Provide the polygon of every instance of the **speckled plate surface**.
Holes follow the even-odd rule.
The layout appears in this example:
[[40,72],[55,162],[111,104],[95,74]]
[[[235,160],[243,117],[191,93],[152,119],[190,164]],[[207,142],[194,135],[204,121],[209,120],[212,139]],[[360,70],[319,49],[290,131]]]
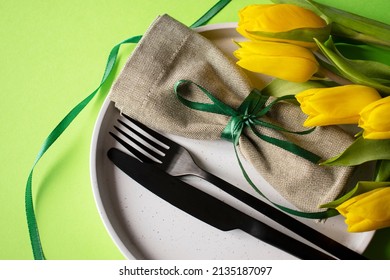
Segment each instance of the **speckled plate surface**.
[[[131,259],[264,259],[293,259],[296,258],[259,240],[239,230],[224,232],[210,226],[181,211],[153,194],[134,181],[113,165],[106,155],[109,148],[116,147],[123,150],[120,144],[116,143],[109,133],[120,114],[107,97],[102,107],[97,120],[92,140],[90,161],[92,186],[98,210],[105,226],[113,240],[126,258]],[[167,135],[187,148],[193,153],[198,163],[208,170],[252,194],[256,195],[242,175],[237,163],[231,143],[224,141],[196,141],[175,136]],[[373,232],[348,234],[342,217],[334,217],[323,223],[317,223],[311,220],[302,220],[303,222],[356,251],[363,252],[373,236]],[[197,29],[202,35],[210,39],[230,57],[236,47],[232,40],[241,40],[235,29],[236,23],[210,25]],[[187,177],[187,181],[234,206],[246,213],[275,227],[298,239],[302,239],[274,222],[232,198],[208,183],[193,177]],[[272,188],[266,181],[249,166],[245,164],[246,169],[256,184],[273,200],[283,204],[288,205]]]

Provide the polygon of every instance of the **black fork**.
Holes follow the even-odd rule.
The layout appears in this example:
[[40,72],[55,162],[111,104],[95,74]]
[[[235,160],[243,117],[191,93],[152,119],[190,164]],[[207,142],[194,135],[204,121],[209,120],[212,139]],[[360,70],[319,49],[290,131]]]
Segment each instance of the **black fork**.
[[193,159],[190,153],[182,146],[152,129],[126,115],[121,115],[138,128],[137,129],[120,119],[117,120],[124,128],[123,130],[114,124],[114,129],[136,145],[133,145],[111,132],[108,133],[113,137],[129,151],[143,162],[156,164],[164,171],[173,176],[177,176],[194,175],[202,178],[210,182],[227,193],[290,230],[331,254],[340,259],[348,259],[352,260],[359,259],[366,259],[365,257],[293,218],[285,213],[247,193],[239,188],[234,186],[220,178],[200,168]]

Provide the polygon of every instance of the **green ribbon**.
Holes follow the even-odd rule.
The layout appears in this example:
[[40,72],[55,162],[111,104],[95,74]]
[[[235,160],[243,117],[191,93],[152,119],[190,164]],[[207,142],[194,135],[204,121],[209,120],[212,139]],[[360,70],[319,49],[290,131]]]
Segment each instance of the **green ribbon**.
[[[227,125],[221,134],[221,138],[233,142],[235,146],[237,145],[243,129],[247,125],[260,139],[284,149],[313,163],[317,163],[322,159],[319,156],[291,142],[279,139],[262,134],[256,129],[256,126],[261,126],[284,132],[302,135],[310,133],[316,128],[300,131],[291,131],[279,126],[263,120],[261,118],[266,115],[275,104],[283,100],[291,100],[295,99],[294,95],[286,95],[275,99],[266,106],[269,96],[262,95],[260,91],[256,89],[252,90],[239,107],[235,109],[224,103],[216,98],[207,90],[203,87],[189,80],[180,80],[174,84],[174,91],[179,100],[185,105],[190,108],[203,111],[225,115],[231,117]],[[185,99],[182,95],[183,92],[181,86],[187,84],[193,84],[203,92],[213,103],[205,103],[195,102]]]
[[[41,158],[51,146],[62,134],[72,122],[94,97],[110,75],[115,65],[120,47],[124,44],[134,43],[138,43],[142,37],[141,35],[129,38],[114,46],[112,50],[110,51],[103,77],[98,87],[89,95],[72,109],[51,132],[42,145],[34,162],[28,177],[25,192],[25,208],[30,240],[32,248],[34,259],[39,260],[44,260],[45,256],[43,250],[39,233],[34,207],[32,191],[32,182],[34,169]],[[191,28],[195,28],[205,24],[214,16],[228,4],[232,0],[220,0],[209,10],[193,24],[192,23]]]
[[[246,180],[255,190],[258,193],[280,209],[291,214],[302,217],[313,219],[323,219],[338,215],[337,211],[333,209],[328,209],[327,211],[315,212],[303,212],[288,208],[279,204],[275,203],[268,199],[252,181],[243,166],[237,151],[238,142],[244,128],[249,127],[254,134],[262,140],[288,151],[315,164],[322,159],[317,155],[291,142],[264,135],[257,130],[255,126],[261,126],[288,133],[292,133],[302,135],[310,133],[314,130],[314,128],[302,131],[292,131],[266,121],[261,118],[266,115],[276,103],[285,100],[291,100],[295,99],[295,95],[286,95],[275,99],[268,104],[267,103],[269,96],[262,95],[260,91],[256,89],[252,90],[236,110],[218,99],[209,91],[200,85],[189,80],[178,80],[174,86],[174,92],[181,103],[192,109],[229,116],[230,118],[228,123],[222,132],[220,137],[233,143],[235,154],[242,172]],[[209,98],[212,103],[204,103],[187,100],[184,96],[186,87],[182,86],[193,84],[199,89]]]

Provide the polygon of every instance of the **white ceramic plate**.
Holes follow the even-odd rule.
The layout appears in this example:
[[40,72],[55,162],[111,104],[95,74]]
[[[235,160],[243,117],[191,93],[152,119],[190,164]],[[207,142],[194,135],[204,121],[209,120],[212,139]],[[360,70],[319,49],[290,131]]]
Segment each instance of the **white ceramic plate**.
[[[96,123],[91,146],[91,175],[93,190],[97,206],[104,224],[115,243],[126,258],[131,259],[264,259],[294,259],[294,257],[259,240],[239,230],[223,232],[204,223],[183,212],[157,197],[135,182],[112,164],[106,155],[109,148],[114,147],[124,150],[108,133],[119,116],[119,112],[107,97],[102,107]],[[201,165],[213,173],[249,192],[256,195],[243,177],[237,163],[233,150],[232,144],[225,141],[196,141],[175,136],[167,135],[189,149]],[[373,236],[373,232],[348,234],[342,217],[334,217],[323,223],[300,219],[305,223],[352,249],[358,252],[363,252]],[[230,57],[236,47],[232,40],[241,40],[235,29],[236,23],[210,25],[197,29],[202,35],[210,39]],[[218,197],[240,209],[244,212],[277,228],[297,238],[303,240],[289,231],[223,193],[213,186],[197,178],[187,178],[192,184]],[[245,165],[247,170],[257,185],[273,200],[288,205],[250,166]]]

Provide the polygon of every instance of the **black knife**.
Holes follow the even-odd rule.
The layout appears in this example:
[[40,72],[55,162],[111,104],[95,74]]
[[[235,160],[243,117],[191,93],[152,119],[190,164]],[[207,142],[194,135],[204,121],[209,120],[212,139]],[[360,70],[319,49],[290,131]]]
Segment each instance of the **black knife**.
[[223,231],[229,231],[235,229],[240,229],[257,238],[294,256],[301,259],[336,259],[325,253],[295,239],[259,221],[206,193],[166,173],[157,167],[151,164],[143,163],[137,159],[115,148],[111,148],[107,154],[110,160],[125,173],[133,179],[158,196],[176,207],[206,223]]

